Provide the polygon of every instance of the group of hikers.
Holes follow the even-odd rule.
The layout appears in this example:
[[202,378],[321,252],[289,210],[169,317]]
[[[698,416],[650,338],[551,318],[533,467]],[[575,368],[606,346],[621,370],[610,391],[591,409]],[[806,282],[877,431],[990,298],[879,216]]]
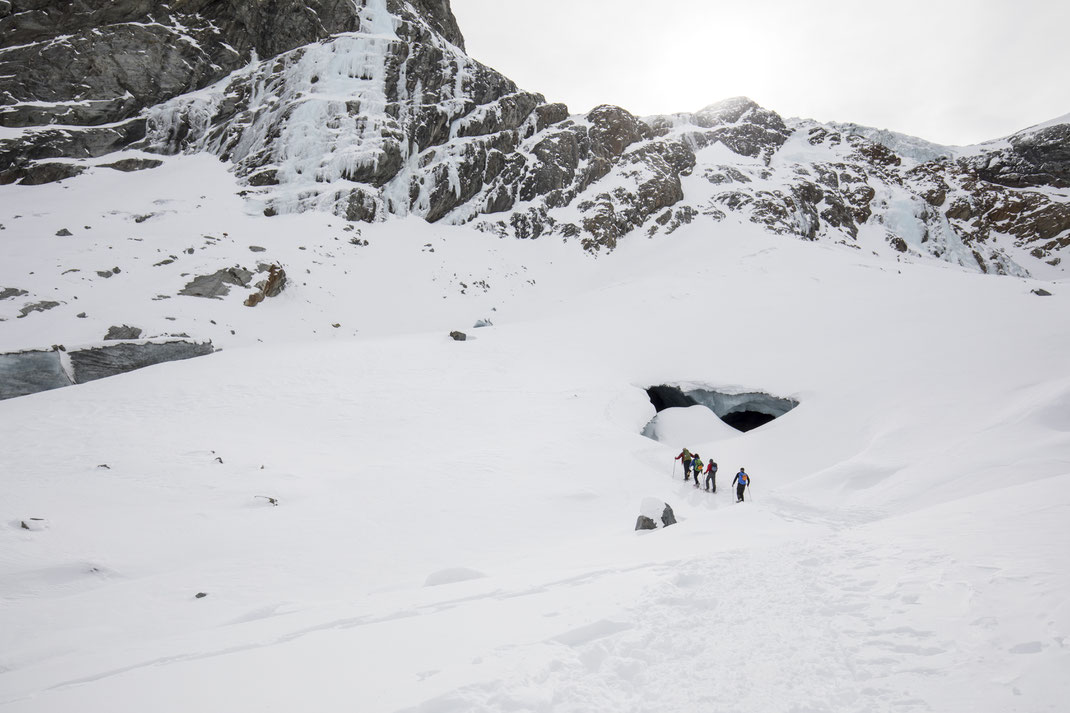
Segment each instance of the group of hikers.
[[[700,476],[705,473],[705,490],[716,493],[716,476],[719,465],[711,459],[705,466],[705,471],[703,471],[704,464],[698,452],[692,453],[685,447],[674,460],[682,461],[684,472],[684,481],[689,481],[693,475],[695,487],[701,487]],[[750,477],[742,466],[734,479],[732,484],[736,487],[737,502],[743,502],[746,489],[749,485]]]

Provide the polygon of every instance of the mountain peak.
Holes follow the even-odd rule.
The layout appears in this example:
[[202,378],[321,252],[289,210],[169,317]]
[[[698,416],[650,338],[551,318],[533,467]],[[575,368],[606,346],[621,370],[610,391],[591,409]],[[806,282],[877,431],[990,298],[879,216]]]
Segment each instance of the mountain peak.
[[[758,103],[746,96],[738,96],[728,98],[715,102],[704,107],[695,114],[701,114],[720,115],[725,117],[728,121],[733,122],[737,121],[744,114],[749,111],[762,108]],[[735,117],[730,119],[726,117]]]

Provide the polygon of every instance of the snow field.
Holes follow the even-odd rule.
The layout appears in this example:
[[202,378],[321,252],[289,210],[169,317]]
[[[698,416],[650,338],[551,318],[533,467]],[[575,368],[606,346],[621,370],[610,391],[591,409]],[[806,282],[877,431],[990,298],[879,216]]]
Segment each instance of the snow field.
[[[1044,299],[1029,294],[1036,282],[969,274],[939,263],[896,263],[872,255],[748,231],[684,227],[672,236],[624,241],[613,255],[591,258],[558,241],[504,241],[466,229],[403,221],[359,228],[369,247],[350,246],[341,221],[325,216],[251,217],[233,195],[232,179],[211,159],[189,156],[134,177],[103,172],[35,190],[4,206],[0,285],[59,295],[62,306],[23,318],[5,301],[0,337],[4,349],[96,341],[112,323],[212,337],[222,353],[0,403],[0,478],[0,711],[141,710],[581,711],[1057,711],[1067,698],[1067,510],[1070,506],[1070,380],[1063,356],[1070,341],[1062,282]],[[655,413],[642,389],[679,380],[796,398],[800,406],[762,429],[739,435],[686,418],[669,426],[660,443],[638,435]],[[295,283],[253,310],[238,287],[224,300],[150,299],[233,262],[248,242],[268,249],[241,262],[279,260]],[[672,477],[673,457],[684,444],[721,464],[715,496]],[[647,496],[670,502],[680,523],[654,532],[631,531]],[[754,477],[749,502],[737,506],[728,483],[741,465]],[[163,197],[170,211],[138,224],[130,218]],[[95,191],[123,195],[124,214],[112,214]],[[142,267],[188,246],[196,250],[158,269]],[[123,271],[105,280],[80,277],[112,264]],[[44,517],[45,530],[22,530],[27,517]],[[454,343],[445,333],[458,327],[476,338]],[[467,329],[483,316],[495,327]]]

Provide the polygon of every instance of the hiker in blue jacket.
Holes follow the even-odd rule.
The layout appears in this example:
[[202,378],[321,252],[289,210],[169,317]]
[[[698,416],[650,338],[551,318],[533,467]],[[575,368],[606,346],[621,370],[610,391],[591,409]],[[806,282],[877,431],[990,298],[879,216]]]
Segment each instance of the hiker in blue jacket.
[[750,478],[742,466],[732,482],[736,485],[737,502],[743,502],[745,490],[749,483]]

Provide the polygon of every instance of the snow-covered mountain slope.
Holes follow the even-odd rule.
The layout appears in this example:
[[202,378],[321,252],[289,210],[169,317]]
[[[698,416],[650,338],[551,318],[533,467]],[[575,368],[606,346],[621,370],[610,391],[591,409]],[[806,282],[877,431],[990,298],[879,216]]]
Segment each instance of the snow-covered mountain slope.
[[[223,348],[261,343],[403,333],[445,326],[465,330],[530,293],[566,298],[596,265],[575,246],[547,241],[510,246],[475,232],[413,219],[360,227],[322,212],[269,217],[249,214],[233,175],[215,158],[204,154],[166,158],[161,168],[135,173],[103,170],[25,192],[21,201],[0,203],[0,223],[5,257],[0,266],[0,351],[100,342],[112,326],[140,328],[143,338],[185,334]],[[288,276],[286,289],[254,308],[244,304],[268,265],[282,265]],[[253,280],[188,295],[196,279],[232,269],[247,270]],[[393,299],[404,306],[392,310]]]
[[[320,0],[315,4],[181,3],[147,13],[142,3],[122,2],[106,11],[19,11],[0,21],[17,28],[0,54],[7,85],[0,85],[0,121],[9,127],[0,137],[0,182],[41,183],[67,178],[95,165],[115,165],[114,150],[131,146],[156,153],[209,152],[227,161],[244,185],[251,209],[273,215],[316,210],[352,221],[372,222],[413,215],[431,222],[469,223],[502,236],[528,238],[550,235],[578,241],[588,250],[613,249],[623,237],[670,231],[694,219],[716,233],[723,224],[758,223],[773,232],[882,252],[931,256],[973,269],[1021,276],[1058,274],[1070,236],[1070,125],[1060,119],[981,146],[953,150],[889,131],[784,118],[741,97],[694,112],[639,119],[619,107],[600,106],[581,117],[526,90],[468,56],[446,0]],[[118,47],[123,61],[100,60],[94,81],[83,87],[74,79],[102,47]],[[142,158],[113,166],[125,171],[157,165]]]
[[[1053,296],[1035,296],[1036,282],[977,274],[934,261],[901,260],[774,236],[755,226],[726,229],[715,238],[695,223],[647,240],[623,241],[610,257],[589,259],[574,242],[501,240],[488,233],[413,220],[363,226],[359,247],[330,215],[249,216],[227,187],[225,166],[182,156],[144,174],[103,173],[39,188],[3,233],[31,289],[45,290],[73,257],[123,269],[106,279],[70,272],[80,300],[0,324],[5,340],[42,340],[75,329],[87,339],[123,314],[149,331],[206,327],[223,352],[1,403],[0,711],[340,710],[387,711],[772,710],[1055,711],[1066,701],[1070,627],[1065,567],[1070,507],[1070,391],[1066,282],[1044,283]],[[800,406],[746,435],[679,424],[688,440],[639,436],[654,412],[644,388],[678,382],[794,398]],[[241,287],[219,300],[185,296],[143,301],[137,295],[169,292],[245,243],[263,246],[295,278],[282,294],[247,309]],[[684,484],[672,458],[684,444],[721,464],[716,495]],[[670,502],[680,523],[654,532],[632,532],[642,501],[648,496]],[[741,465],[754,477],[747,502],[737,505],[728,483]],[[486,315],[495,323],[456,343],[445,332]],[[130,211],[111,214],[108,195]],[[182,237],[193,254],[169,249]],[[121,229],[142,240],[111,240]]]

